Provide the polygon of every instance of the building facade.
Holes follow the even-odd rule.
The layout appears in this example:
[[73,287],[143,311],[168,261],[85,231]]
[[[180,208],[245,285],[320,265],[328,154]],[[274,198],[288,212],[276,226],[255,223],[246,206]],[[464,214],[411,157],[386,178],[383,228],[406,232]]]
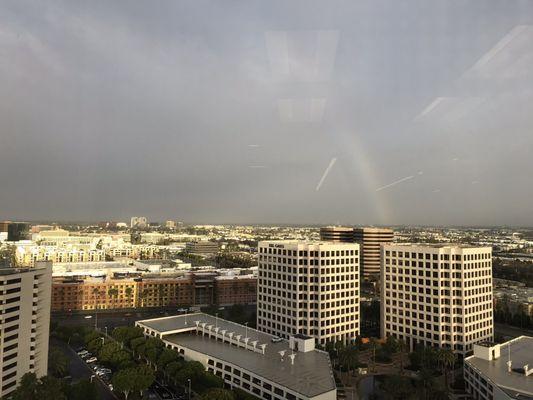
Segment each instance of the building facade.
[[92,262],[105,261],[105,251],[100,249],[93,249],[88,246],[83,246],[64,248],[36,245],[32,245],[30,246],[17,246],[15,257],[17,266],[24,267],[33,267],[37,262],[48,261],[55,263]]
[[391,229],[383,228],[365,227],[363,228],[355,228],[353,233],[355,242],[360,244],[361,248],[361,267],[363,280],[380,280],[381,250],[381,246],[392,242],[394,237],[394,233]]
[[476,247],[457,245],[418,245],[384,245],[382,249],[381,326],[381,334],[383,338],[393,336],[406,342],[411,349],[418,345],[449,348],[461,355],[471,352],[475,343],[493,340],[492,249],[488,247]]
[[298,333],[314,337],[321,344],[331,341],[340,341],[347,342],[356,338],[359,334],[359,244],[321,242],[274,241],[259,242],[258,250],[259,256],[258,296],[257,301],[257,326],[259,330],[285,338]]
[[219,247],[218,243],[209,241],[195,241],[186,243],[186,252],[193,254],[215,254],[219,251]]
[[52,288],[52,312],[64,312],[100,309],[119,309],[161,307],[248,304],[256,303],[257,278],[253,276],[218,276],[214,273],[205,273],[191,274],[187,273],[181,276],[137,277],[132,277],[117,279],[102,277],[54,277]]
[[2,398],[15,390],[23,375],[29,372],[34,372],[38,378],[47,374],[50,315],[51,269],[50,264],[40,264],[34,268],[28,269],[6,268],[0,269],[0,294],[2,313],[0,351],[1,356],[0,363],[1,370],[0,377],[0,394]]
[[320,240],[323,241],[341,242],[348,243],[354,243],[354,228],[350,227],[332,226],[326,227],[320,227]]

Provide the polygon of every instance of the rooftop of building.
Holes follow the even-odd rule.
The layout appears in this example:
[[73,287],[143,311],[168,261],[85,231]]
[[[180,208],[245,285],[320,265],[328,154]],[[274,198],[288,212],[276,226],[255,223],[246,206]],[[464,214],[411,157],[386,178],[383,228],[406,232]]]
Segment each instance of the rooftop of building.
[[269,244],[288,245],[311,246],[319,246],[340,247],[349,247],[360,246],[356,243],[334,242],[322,240],[294,240],[290,239],[288,240],[272,240],[260,241],[259,245],[264,244],[262,245]]
[[42,267],[26,268],[6,267],[0,267],[0,276],[5,276],[19,274],[37,271],[46,269],[47,267],[43,265]]
[[426,247],[438,249],[449,248],[471,249],[492,248],[489,246],[484,246],[474,245],[459,243],[392,243],[388,244],[384,244],[384,247],[410,247],[417,248]]
[[[331,370],[328,353],[318,350],[307,352],[297,352],[293,365],[288,356],[291,352],[288,341],[284,340],[277,343],[271,342],[275,336],[203,313],[191,314],[140,321],[137,323],[164,334],[163,340],[213,357],[238,366],[255,374],[307,397],[311,397],[334,390],[336,386]],[[242,340],[248,335],[250,343],[257,340],[257,349],[262,344],[266,344],[265,354],[249,350],[203,336],[195,334],[196,321],[217,327],[228,332],[233,332],[233,338],[241,334]],[[281,351],[286,351],[282,361]],[[183,333],[174,333],[179,331]]]
[[[533,364],[533,337],[522,336],[505,343],[500,346],[500,357],[494,360],[489,361],[475,356],[471,356],[465,359],[470,366],[479,371],[486,377],[512,397],[524,399],[533,398],[533,375],[527,376],[518,370],[529,364]],[[512,361],[512,372],[508,371],[507,363],[509,359]]]

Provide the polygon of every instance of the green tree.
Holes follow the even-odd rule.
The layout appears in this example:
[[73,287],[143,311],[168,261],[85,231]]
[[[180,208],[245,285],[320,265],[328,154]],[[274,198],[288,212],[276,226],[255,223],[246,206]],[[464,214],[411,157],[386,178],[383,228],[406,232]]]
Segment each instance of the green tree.
[[146,339],[143,335],[142,337],[138,337],[130,340],[129,345],[130,349],[135,353],[138,353],[138,347],[142,345],[145,346],[146,344]]
[[139,392],[141,399],[143,395],[143,392],[151,386],[155,379],[154,373],[152,369],[144,365],[141,365],[135,369],[136,377],[135,381],[134,390]]
[[62,383],[59,379],[51,376],[45,376],[40,379],[40,383],[37,389],[37,395],[39,400],[66,400],[66,397]]
[[339,363],[347,372],[349,375],[349,372],[354,370],[358,367],[359,363],[359,351],[355,346],[351,345],[344,348],[339,355]]
[[137,370],[134,368],[127,368],[119,371],[113,375],[112,382],[114,389],[119,392],[123,393],[126,400],[128,399],[129,394],[137,388],[136,381],[138,377]]
[[213,388],[215,389],[210,389],[205,392],[202,397],[203,400],[235,400],[235,398],[232,392],[224,389],[218,388]]
[[108,289],[108,296],[110,296],[112,300],[113,308],[114,310],[116,307],[116,301],[118,297],[119,293],[119,290],[116,288],[112,287]]
[[408,378],[395,375],[387,376],[383,382],[380,387],[382,391],[387,399],[402,400],[415,399],[414,388]]
[[65,376],[68,374],[69,366],[69,359],[60,348],[53,346],[49,349],[48,360],[48,367],[53,376],[60,378]]
[[95,384],[87,380],[82,380],[69,386],[68,393],[68,400],[98,400],[99,396]]
[[131,303],[131,298],[133,294],[133,289],[131,287],[127,287],[125,290],[125,294],[128,301],[128,305],[132,304]]
[[438,362],[441,367],[441,370],[444,375],[445,381],[445,389],[447,390],[449,386],[448,383],[448,376],[450,371],[452,371],[456,360],[456,356],[450,348],[444,348],[438,350],[437,356]]
[[160,354],[157,360],[157,365],[159,369],[163,369],[167,366],[166,365],[179,359],[179,357],[178,353],[174,350],[166,348],[164,348]]
[[25,373],[22,377],[19,385],[12,395],[12,400],[37,400],[37,389],[40,383],[35,374],[33,373]]

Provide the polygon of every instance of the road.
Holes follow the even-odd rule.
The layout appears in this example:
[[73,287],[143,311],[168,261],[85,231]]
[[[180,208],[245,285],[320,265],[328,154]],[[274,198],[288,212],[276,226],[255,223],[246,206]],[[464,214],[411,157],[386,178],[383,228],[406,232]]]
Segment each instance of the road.
[[506,338],[513,338],[524,335],[531,336],[533,336],[533,331],[528,330],[517,327],[504,324],[500,324],[496,323],[495,326],[495,334],[504,336]]
[[132,311],[116,311],[112,312],[106,311],[100,311],[96,314],[93,309],[91,312],[77,313],[67,314],[69,313],[56,313],[52,314],[52,321],[57,322],[61,325],[72,326],[82,326],[95,327],[96,321],[99,329],[104,330],[107,325],[108,328],[108,332],[111,333],[112,329],[118,326],[134,325],[135,321],[147,319],[179,314],[176,310],[154,310]]
[[[85,379],[90,380],[90,378],[93,373],[84,361],[76,354],[74,350],[64,343],[56,340],[52,339],[50,344],[61,349],[66,356],[68,356],[70,363],[69,368],[69,372],[73,382]],[[100,399],[105,400],[116,400],[116,397],[111,393],[107,387],[101,380],[94,378]]]

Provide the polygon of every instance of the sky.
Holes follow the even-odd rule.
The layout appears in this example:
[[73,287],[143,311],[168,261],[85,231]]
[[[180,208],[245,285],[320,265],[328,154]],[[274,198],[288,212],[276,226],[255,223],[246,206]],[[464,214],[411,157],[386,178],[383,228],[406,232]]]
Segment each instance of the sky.
[[134,0],[50,1],[4,0],[0,3],[0,219],[25,220],[127,221],[133,215],[143,215],[154,221],[171,219],[195,223],[239,223],[419,225],[500,225],[533,226],[533,2],[526,0],[420,1],[217,0],[144,1]]

